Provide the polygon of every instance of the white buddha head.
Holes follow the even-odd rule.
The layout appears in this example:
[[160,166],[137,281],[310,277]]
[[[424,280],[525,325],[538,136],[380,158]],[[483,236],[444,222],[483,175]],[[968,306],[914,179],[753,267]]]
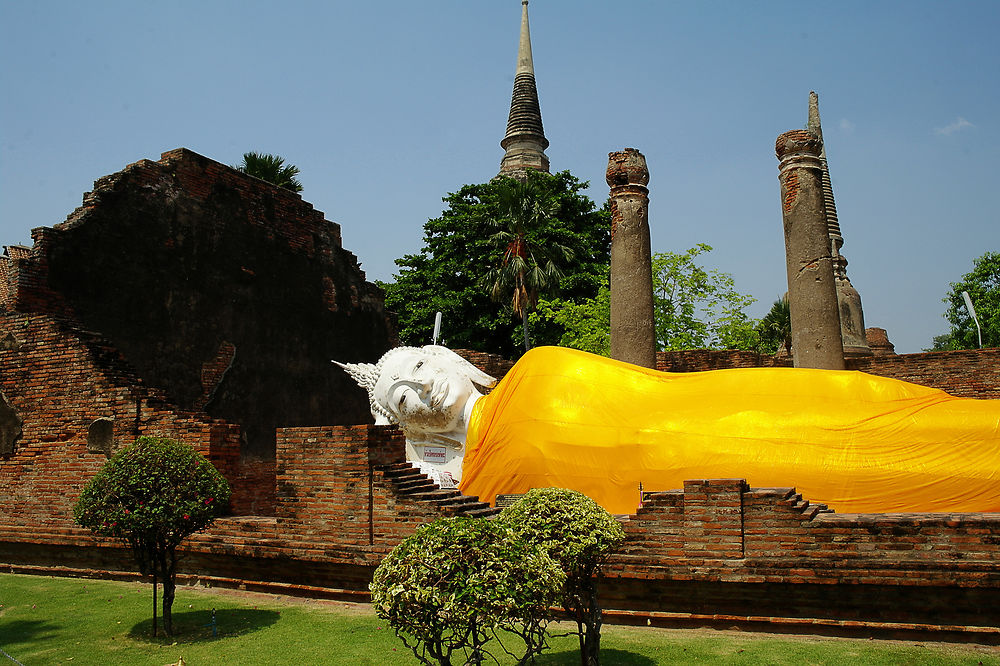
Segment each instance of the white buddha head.
[[478,387],[492,387],[496,380],[447,348],[435,344],[422,347],[398,347],[386,352],[376,364],[340,364],[369,394],[371,409],[377,425],[399,424],[410,441],[430,440],[442,436],[463,443],[473,402],[483,395]]

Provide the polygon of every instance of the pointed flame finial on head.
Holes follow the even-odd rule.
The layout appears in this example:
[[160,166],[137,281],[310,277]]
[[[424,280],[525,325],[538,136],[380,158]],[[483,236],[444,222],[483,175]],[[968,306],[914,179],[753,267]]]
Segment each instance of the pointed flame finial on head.
[[344,369],[359,386],[365,389],[368,395],[371,411],[378,424],[380,415],[388,423],[395,422],[389,413],[381,407],[374,397],[374,391],[375,385],[381,373],[378,365],[369,363],[341,363],[337,361],[331,361],[335,364]]

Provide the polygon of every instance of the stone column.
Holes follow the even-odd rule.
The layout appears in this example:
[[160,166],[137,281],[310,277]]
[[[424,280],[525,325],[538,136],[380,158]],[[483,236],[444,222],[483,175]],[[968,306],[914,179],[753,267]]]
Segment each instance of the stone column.
[[780,135],[776,143],[781,191],[792,340],[793,361],[796,367],[831,369],[844,369],[844,355],[831,245],[825,212],[820,155],[822,143],[813,133],[803,130],[794,130]]
[[606,176],[610,189],[611,214],[611,272],[610,276],[611,308],[610,346],[612,358],[650,368],[656,368],[656,345],[653,306],[650,237],[648,222],[648,172],[644,156],[634,147],[610,153]]

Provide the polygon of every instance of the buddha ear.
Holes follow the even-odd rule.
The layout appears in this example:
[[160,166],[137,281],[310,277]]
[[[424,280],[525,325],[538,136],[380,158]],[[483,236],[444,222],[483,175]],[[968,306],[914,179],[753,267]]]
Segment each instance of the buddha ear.
[[476,384],[485,388],[491,388],[495,386],[497,382],[497,379],[486,373],[467,361],[464,362],[469,366],[470,379]]
[[449,359],[459,367],[462,371],[466,373],[470,380],[475,384],[485,388],[492,388],[497,382],[496,378],[484,372],[474,365],[453,351],[445,347],[438,345],[427,345],[423,349],[430,354]]

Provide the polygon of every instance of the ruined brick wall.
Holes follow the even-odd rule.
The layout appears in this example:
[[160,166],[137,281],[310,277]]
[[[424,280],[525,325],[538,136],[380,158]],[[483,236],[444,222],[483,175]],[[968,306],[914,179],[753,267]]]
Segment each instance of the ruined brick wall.
[[693,350],[663,351],[657,352],[657,362],[656,369],[665,372],[692,372],[736,368],[763,367],[792,367],[791,359],[748,351],[736,350],[714,350],[697,349]]
[[[454,515],[459,507],[454,498],[443,503],[435,501],[448,495],[447,491],[417,489],[411,493],[392,480],[393,472],[411,468],[405,462],[405,440],[400,430],[392,426],[347,426],[282,429],[278,431],[277,484],[276,516],[281,520],[308,521],[312,534],[324,534],[339,546],[370,548],[375,552],[386,552],[421,525],[446,515]],[[465,508],[477,509],[486,506],[472,501]]]
[[[809,502],[790,489],[750,488],[743,479],[688,480],[681,490],[647,494],[643,507],[625,523],[626,543],[610,561],[600,588],[602,605],[611,617],[651,617],[654,621],[764,625],[810,631],[825,627],[931,627],[959,629],[969,635],[990,627],[995,639],[1000,631],[1000,514],[835,514]],[[409,497],[390,476],[402,453],[402,440],[393,428],[353,427],[287,429],[279,437],[279,480],[290,485],[279,489],[279,516],[225,518],[185,543],[182,574],[220,584],[292,592],[363,598],[373,571],[387,550],[422,524],[455,513],[434,501]],[[132,566],[115,545],[96,541],[81,530],[12,531],[0,525],[0,569],[69,574],[132,570]],[[329,472],[342,467],[343,482]]]
[[[28,535],[73,530],[72,507],[84,485],[103,466],[111,454],[140,435],[171,437],[188,443],[214,463],[227,478],[233,478],[238,470],[240,434],[239,427],[198,414],[178,412],[140,382],[123,359],[100,338],[74,328],[71,323],[44,315],[11,313],[0,315],[0,389],[2,395],[0,417],[5,446],[0,452],[0,530],[14,530]],[[234,486],[236,511],[246,508],[238,482]]]
[[[986,349],[879,356],[845,359],[847,370],[856,370],[879,376],[891,378],[940,389],[954,396],[987,399],[1000,399],[1000,349]],[[733,368],[760,367],[792,367],[791,359],[736,350],[683,350],[657,353],[657,369],[666,372],[691,372]]]
[[276,426],[362,423],[369,419],[366,395],[329,360],[373,361],[396,342],[393,326],[384,310],[381,291],[366,280],[355,256],[342,248],[339,228],[297,195],[186,150],[165,152],[158,162],[143,160],[101,180],[63,224],[33,230],[34,248],[5,261],[7,307],[14,310],[63,314],[77,318],[84,328],[100,332],[124,355],[147,384],[162,390],[180,409],[204,409],[209,415],[242,425],[245,438],[244,455],[273,460]]
[[955,396],[985,399],[1000,399],[1000,349],[985,349],[923,353],[852,359],[847,360],[847,367],[880,376],[893,378],[943,390]]
[[[392,426],[356,426],[285,428],[277,433],[277,487],[274,516],[232,516],[217,520],[211,529],[186,540],[182,571],[189,575],[366,591],[375,567],[391,548],[422,525],[445,516],[490,514],[484,504],[443,491],[422,489],[429,482],[405,462],[404,440],[400,431]],[[132,566],[115,543],[95,540],[87,531],[72,525],[71,504],[79,490],[64,502],[35,505],[35,510],[0,520],[0,570],[57,571],[65,568],[75,573],[132,570]],[[73,459],[77,450],[48,450],[45,457],[55,460]],[[75,470],[80,477],[89,477],[104,461],[97,455],[89,468]],[[416,476],[426,482],[406,488]],[[50,473],[45,477],[54,483],[59,480]]]
[[626,547],[610,564],[602,596],[610,608],[739,617],[823,619],[840,622],[915,622],[1000,627],[1000,514],[835,514],[809,502],[791,489],[751,489],[742,479],[686,481],[683,490],[648,495],[644,505],[626,525]]

